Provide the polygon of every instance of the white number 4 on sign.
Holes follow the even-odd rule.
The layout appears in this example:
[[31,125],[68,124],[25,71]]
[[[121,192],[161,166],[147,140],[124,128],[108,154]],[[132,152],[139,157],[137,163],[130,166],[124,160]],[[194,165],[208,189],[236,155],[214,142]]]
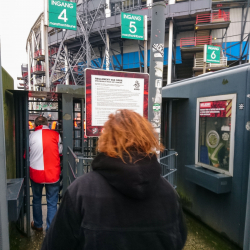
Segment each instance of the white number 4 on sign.
[[63,20],[65,22],[67,22],[68,19],[66,15],[66,9],[64,9],[60,14],[58,17],[58,19]]

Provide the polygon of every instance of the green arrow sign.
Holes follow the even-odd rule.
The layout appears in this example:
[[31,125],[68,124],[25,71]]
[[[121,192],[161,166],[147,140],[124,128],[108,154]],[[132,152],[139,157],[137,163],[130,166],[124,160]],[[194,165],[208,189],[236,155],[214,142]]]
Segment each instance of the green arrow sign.
[[76,13],[76,3],[72,2],[55,0],[49,0],[49,5],[48,3],[49,11],[49,26],[52,27],[64,29],[75,30],[77,30]]
[[221,48],[217,46],[205,45],[204,46],[204,61],[208,63],[215,63],[220,64],[220,58]]
[[127,13],[123,13],[122,11],[121,16],[121,38],[131,39],[140,40],[144,40],[144,17],[143,15],[139,15]]

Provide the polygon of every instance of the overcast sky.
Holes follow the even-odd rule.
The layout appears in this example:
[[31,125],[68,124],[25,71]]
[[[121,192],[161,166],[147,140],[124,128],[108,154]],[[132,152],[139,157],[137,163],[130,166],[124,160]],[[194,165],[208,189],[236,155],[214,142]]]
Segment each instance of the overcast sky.
[[26,41],[31,28],[38,17],[43,10],[43,0],[0,0],[1,4],[0,11],[0,28],[1,50],[1,57],[2,65],[8,72],[13,78],[17,85],[17,77],[21,75],[21,63],[27,63],[26,45]]

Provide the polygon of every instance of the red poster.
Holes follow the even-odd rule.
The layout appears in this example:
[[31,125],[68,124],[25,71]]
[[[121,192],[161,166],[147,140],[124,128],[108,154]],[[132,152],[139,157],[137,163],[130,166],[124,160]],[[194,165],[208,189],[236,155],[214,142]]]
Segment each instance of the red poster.
[[232,100],[224,100],[222,101],[217,101],[201,102],[200,105],[200,117],[231,117]]
[[113,113],[118,109],[131,109],[147,118],[148,114],[148,91],[149,75],[144,73],[126,72],[112,71],[89,69],[85,69],[85,106],[86,128],[85,132],[87,136],[91,136],[98,137],[102,131],[103,125],[108,118],[108,114]]

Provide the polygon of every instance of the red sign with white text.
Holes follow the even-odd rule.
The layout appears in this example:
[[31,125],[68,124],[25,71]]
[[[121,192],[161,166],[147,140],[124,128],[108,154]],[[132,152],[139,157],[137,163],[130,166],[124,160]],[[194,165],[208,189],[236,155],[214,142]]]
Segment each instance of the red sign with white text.
[[232,101],[230,100],[222,100],[224,101],[219,101],[201,102],[200,105],[200,117],[230,117],[231,115],[231,111]]

